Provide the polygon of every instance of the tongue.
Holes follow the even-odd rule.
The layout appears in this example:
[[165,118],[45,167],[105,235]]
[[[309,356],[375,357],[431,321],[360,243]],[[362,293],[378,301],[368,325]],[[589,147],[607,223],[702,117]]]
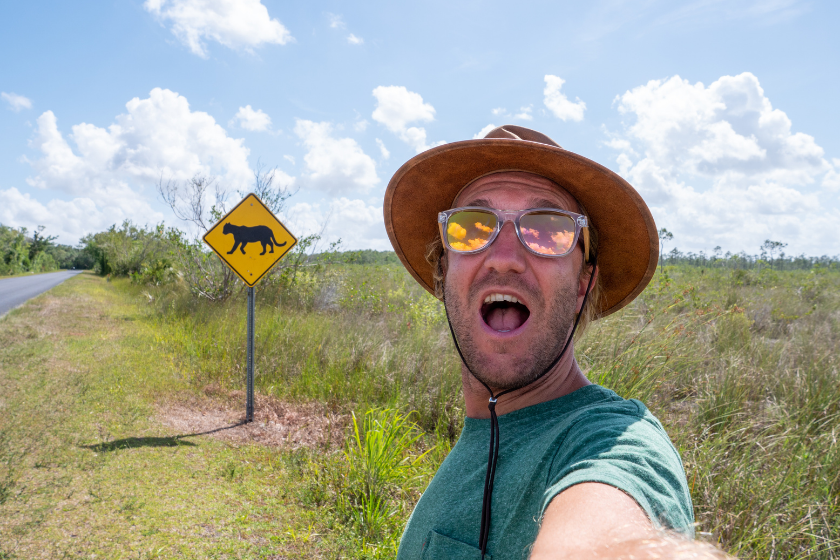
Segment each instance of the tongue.
[[490,310],[485,318],[486,323],[495,330],[503,332],[513,330],[521,326],[527,318],[523,309],[518,306],[511,306],[507,307],[495,307]]

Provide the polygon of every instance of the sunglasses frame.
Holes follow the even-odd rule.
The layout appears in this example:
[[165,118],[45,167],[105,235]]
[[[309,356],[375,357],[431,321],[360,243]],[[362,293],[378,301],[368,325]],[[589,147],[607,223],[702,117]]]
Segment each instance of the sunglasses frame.
[[[501,230],[507,222],[512,222],[518,238],[522,244],[528,251],[537,256],[549,258],[565,256],[572,252],[580,239],[581,230],[583,232],[584,248],[584,263],[589,261],[589,239],[588,218],[584,215],[555,208],[535,208],[520,210],[506,210],[475,206],[454,208],[439,212],[438,217],[438,224],[442,242],[447,249],[456,253],[465,255],[479,253],[487,249],[495,240]],[[575,234],[569,250],[564,253],[552,255],[540,253],[529,247],[522,237],[520,225],[522,216],[532,213],[548,213],[568,216],[572,218],[575,225]],[[448,227],[450,217],[454,214],[463,211],[478,211],[495,215],[497,219],[497,224],[484,246],[478,249],[467,251],[459,250],[452,248],[445,233]]]

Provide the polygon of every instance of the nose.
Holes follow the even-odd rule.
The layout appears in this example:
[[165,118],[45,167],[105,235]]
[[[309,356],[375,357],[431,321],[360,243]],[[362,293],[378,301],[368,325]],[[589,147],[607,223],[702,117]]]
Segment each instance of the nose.
[[506,222],[502,227],[497,237],[486,251],[484,266],[499,273],[513,272],[517,273],[521,273],[525,271],[526,263],[526,250],[520,241],[516,234],[515,228],[513,222]]

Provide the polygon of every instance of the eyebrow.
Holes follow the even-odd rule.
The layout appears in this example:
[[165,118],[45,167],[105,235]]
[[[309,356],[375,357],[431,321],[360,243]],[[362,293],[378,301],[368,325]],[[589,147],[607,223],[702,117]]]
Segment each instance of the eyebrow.
[[479,206],[489,208],[493,208],[489,200],[481,198],[475,199],[465,204],[464,206]]
[[554,208],[562,210],[567,210],[558,203],[548,199],[544,198],[538,198],[534,199],[530,199],[531,207],[534,208]]
[[[554,208],[560,210],[568,210],[556,202],[546,198],[533,198],[529,200],[529,204],[528,208]],[[463,205],[469,207],[475,207],[475,206],[491,208],[493,207],[488,199],[478,198],[470,201]],[[573,213],[578,211],[574,208]]]

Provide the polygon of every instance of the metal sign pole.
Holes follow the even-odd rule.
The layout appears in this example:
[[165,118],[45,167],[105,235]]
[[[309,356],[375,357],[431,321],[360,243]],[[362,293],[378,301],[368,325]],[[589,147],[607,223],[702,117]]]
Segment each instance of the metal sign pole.
[[246,414],[245,423],[253,422],[254,406],[254,320],[255,298],[255,287],[248,287],[248,294],[247,336],[247,393]]
[[254,414],[254,358],[255,320],[254,316],[255,300],[255,285],[297,244],[297,240],[262,201],[252,192],[247,196],[203,235],[203,240],[229,268],[235,272],[248,288],[246,410],[245,423],[253,422]]

